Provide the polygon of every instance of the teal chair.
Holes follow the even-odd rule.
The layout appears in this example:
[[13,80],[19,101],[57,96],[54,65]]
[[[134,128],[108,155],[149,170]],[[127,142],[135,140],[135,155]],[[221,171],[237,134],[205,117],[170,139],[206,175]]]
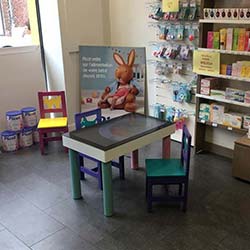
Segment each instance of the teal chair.
[[[188,190],[188,184],[190,163],[191,141],[191,136],[185,124],[183,127],[183,131],[181,149],[181,155],[180,159],[146,159],[146,192],[147,206],[148,212],[152,212],[152,202],[181,202],[183,211],[185,212],[187,208]],[[178,195],[171,196],[167,193],[162,196],[153,196],[153,185],[179,185]]]

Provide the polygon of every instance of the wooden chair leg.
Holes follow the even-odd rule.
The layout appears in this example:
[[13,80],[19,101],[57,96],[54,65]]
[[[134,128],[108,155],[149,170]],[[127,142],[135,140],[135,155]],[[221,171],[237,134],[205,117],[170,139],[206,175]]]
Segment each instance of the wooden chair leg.
[[188,183],[185,183],[184,186],[184,196],[183,209],[182,207],[183,212],[186,212],[187,208],[188,194]]
[[[80,166],[84,167],[84,158],[80,156],[79,155],[79,160]],[[85,180],[85,175],[84,171],[81,170],[80,173],[80,178],[81,180]]]
[[100,190],[103,190],[102,179],[102,175],[101,162],[96,163],[98,164],[98,171],[97,169],[98,173],[98,186]]
[[147,210],[150,214],[152,211],[152,185],[148,179],[147,184]]
[[119,159],[119,175],[121,180],[124,180],[125,179],[125,175],[124,162],[124,156],[120,156]]
[[44,144],[43,135],[40,131],[39,136],[39,145],[41,154],[44,155],[45,154],[44,151]]
[[183,184],[179,184],[179,188],[178,195],[181,196],[182,194]]

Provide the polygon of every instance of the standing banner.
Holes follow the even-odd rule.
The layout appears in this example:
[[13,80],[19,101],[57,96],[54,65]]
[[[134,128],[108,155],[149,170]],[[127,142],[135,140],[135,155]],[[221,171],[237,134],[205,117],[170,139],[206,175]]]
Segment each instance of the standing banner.
[[145,102],[144,98],[145,88],[145,69],[146,65],[145,48],[117,47],[93,46],[80,46],[80,77],[81,99],[81,110],[82,112],[101,107],[103,115],[111,118],[125,114],[128,112],[135,112],[144,113],[145,109]]

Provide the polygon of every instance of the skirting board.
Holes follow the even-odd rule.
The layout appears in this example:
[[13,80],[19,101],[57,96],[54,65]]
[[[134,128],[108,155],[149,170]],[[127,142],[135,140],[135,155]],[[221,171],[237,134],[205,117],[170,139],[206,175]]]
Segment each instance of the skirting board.
[[203,150],[202,150],[196,153],[199,153],[205,151],[210,152],[217,155],[223,156],[230,159],[233,159],[233,152],[235,152],[231,149],[227,148],[214,144],[208,142],[204,142],[203,146]]

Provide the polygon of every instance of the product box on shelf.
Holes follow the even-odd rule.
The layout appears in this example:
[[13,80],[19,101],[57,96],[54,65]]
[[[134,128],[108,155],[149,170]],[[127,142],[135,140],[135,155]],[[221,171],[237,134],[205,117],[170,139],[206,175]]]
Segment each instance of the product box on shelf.
[[212,123],[221,124],[223,123],[223,116],[225,111],[225,107],[222,105],[220,105],[216,103],[212,103],[210,107],[210,120]]
[[244,102],[245,95],[245,91],[237,89],[230,88],[226,88],[226,91],[225,98],[229,100],[241,102]]
[[212,49],[213,47],[214,33],[215,32],[209,31],[207,35],[207,48]]
[[242,28],[239,29],[238,44],[238,51],[244,51],[245,49],[246,32],[246,29]]
[[235,51],[237,51],[238,50],[239,32],[240,29],[238,28],[234,28],[233,33],[233,45],[232,49]]
[[220,67],[220,74],[225,75],[227,75],[227,64],[221,64]]
[[242,116],[241,114],[233,113],[224,113],[223,118],[223,125],[226,126],[234,128],[236,128],[240,129],[242,126]]
[[226,43],[227,29],[220,29],[220,48],[221,50],[225,50],[226,48]]
[[213,32],[213,48],[215,49],[219,49],[220,47],[220,33],[218,32]]
[[218,86],[218,82],[217,78],[203,78],[205,79],[201,79],[200,87],[201,85],[200,93],[204,95],[210,95],[211,89],[213,88],[217,88]]
[[246,91],[245,94],[244,103],[250,104],[250,91]]
[[199,120],[203,121],[205,122],[210,120],[210,105],[206,103],[202,103],[200,104],[199,113]]
[[226,44],[226,50],[230,50],[230,51],[232,50],[233,36],[233,28],[229,28],[227,29]]
[[211,89],[210,94],[211,96],[215,96],[219,98],[223,98],[221,99],[225,98],[225,91],[215,89]]
[[248,129],[250,126],[250,115],[244,115],[243,120],[243,128]]
[[246,31],[245,36],[245,46],[244,50],[247,51],[249,51],[250,49],[250,31]]

